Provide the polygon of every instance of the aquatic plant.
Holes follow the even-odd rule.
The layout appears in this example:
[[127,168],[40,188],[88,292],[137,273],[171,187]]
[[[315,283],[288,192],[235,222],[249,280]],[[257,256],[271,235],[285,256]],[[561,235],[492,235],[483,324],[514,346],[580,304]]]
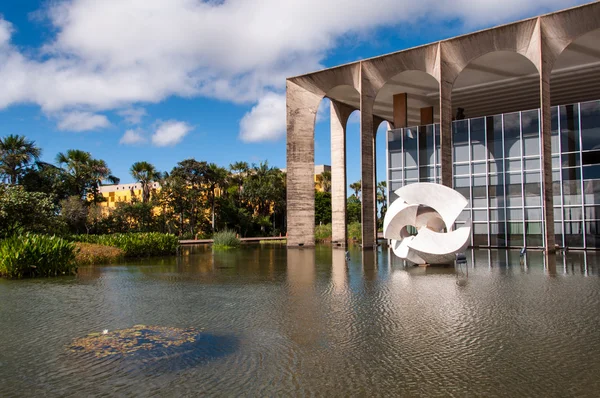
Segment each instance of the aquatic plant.
[[152,232],[150,233],[131,233],[103,235],[78,235],[71,237],[71,240],[78,242],[91,243],[116,247],[124,251],[124,257],[142,257],[168,255],[175,255],[179,246],[179,240],[175,235]]
[[75,244],[76,248],[76,261],[78,265],[85,265],[104,264],[117,261],[123,258],[125,253],[121,248],[90,243],[76,242]]
[[45,277],[72,274],[76,274],[75,245],[59,237],[27,233],[22,235],[14,236],[0,241],[0,276],[16,279],[34,277]]
[[68,347],[70,351],[76,353],[80,352],[85,353],[90,353],[99,358],[116,355],[121,356],[125,356],[145,351],[160,350],[171,347],[179,347],[187,343],[194,343],[200,333],[199,329],[189,328],[181,329],[177,328],[140,325],[134,325],[133,327],[119,330],[112,331],[104,330],[103,332],[91,333],[85,337],[74,340],[72,344]]
[[228,230],[224,230],[214,234],[213,239],[213,249],[218,250],[225,250],[239,247],[241,242],[234,231]]

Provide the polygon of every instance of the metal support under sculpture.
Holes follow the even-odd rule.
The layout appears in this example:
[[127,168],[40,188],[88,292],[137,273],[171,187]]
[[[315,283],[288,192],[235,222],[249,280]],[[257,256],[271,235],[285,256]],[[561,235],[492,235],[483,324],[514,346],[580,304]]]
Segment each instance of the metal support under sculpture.
[[[399,197],[390,206],[385,216],[383,230],[384,238],[392,240],[391,245],[395,255],[416,264],[446,264],[454,261],[455,254],[465,249],[470,243],[471,224],[470,220],[463,226],[453,231],[449,230],[468,203],[466,198],[458,192],[443,185],[431,183],[414,183],[403,187],[393,192]],[[417,231],[417,235],[411,235],[408,226],[413,226]]]

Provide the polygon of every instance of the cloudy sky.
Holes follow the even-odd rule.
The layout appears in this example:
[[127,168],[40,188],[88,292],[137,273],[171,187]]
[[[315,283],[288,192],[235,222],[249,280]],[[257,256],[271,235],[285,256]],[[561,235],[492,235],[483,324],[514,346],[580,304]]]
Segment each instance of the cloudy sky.
[[[127,171],[133,162],[144,160],[152,162],[161,170],[170,170],[178,161],[191,157],[225,166],[240,159],[254,163],[267,159],[271,165],[285,168],[285,78],[454,36],[463,33],[583,3],[575,0],[244,0],[12,0],[0,2],[0,135],[21,134],[36,141],[43,149],[43,159],[52,162],[57,152],[73,148],[86,150],[107,161],[113,172],[125,182],[132,181]],[[359,179],[359,140],[357,119],[355,114],[348,131],[349,183]],[[324,104],[316,131],[316,163],[329,163],[328,110]],[[380,139],[378,162],[379,178],[384,179],[384,141]]]

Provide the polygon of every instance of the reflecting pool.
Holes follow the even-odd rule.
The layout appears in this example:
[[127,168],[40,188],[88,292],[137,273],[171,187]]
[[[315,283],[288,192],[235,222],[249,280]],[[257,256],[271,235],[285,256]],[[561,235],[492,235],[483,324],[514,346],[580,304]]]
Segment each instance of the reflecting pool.
[[[479,250],[467,252],[467,266],[442,268],[406,267],[383,247],[376,252],[344,251],[321,245],[315,249],[287,249],[282,246],[255,246],[213,254],[208,247],[185,247],[179,257],[146,259],[117,265],[81,268],[77,277],[15,281],[0,280],[0,397],[117,395],[173,397],[203,395],[236,396],[316,395],[321,396],[598,396],[600,386],[600,256],[594,252],[571,252],[547,259],[539,252],[529,251],[523,259],[517,251]],[[112,337],[133,331],[116,355],[97,355],[81,339],[93,334],[95,345],[104,331]],[[188,340],[175,344],[168,343],[182,336]],[[143,350],[129,348],[146,343]]]

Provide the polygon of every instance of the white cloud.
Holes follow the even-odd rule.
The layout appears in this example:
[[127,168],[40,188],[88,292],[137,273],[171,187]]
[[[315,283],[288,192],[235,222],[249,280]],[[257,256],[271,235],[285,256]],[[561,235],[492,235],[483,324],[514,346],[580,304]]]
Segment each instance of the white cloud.
[[142,131],[138,129],[130,129],[125,132],[123,136],[120,140],[119,143],[123,145],[133,145],[145,143],[147,140]]
[[88,112],[76,111],[69,112],[59,115],[58,130],[79,132],[99,129],[110,126],[110,122],[105,115],[101,115]]
[[253,107],[251,111],[244,116],[240,124],[240,138],[246,142],[254,142],[268,140],[275,140],[281,138],[285,132],[286,122],[286,103],[285,96],[272,93],[268,93],[261,98],[256,106]]
[[[523,16],[584,2],[580,0],[478,0],[420,0],[379,0],[376,5],[364,0],[245,0],[210,1],[189,0],[64,0],[48,2],[45,14],[55,35],[36,52],[34,48],[23,50],[9,44],[13,27],[0,17],[0,109],[16,103],[34,103],[48,113],[85,109],[92,112],[128,109],[134,104],[159,102],[172,95],[187,97],[202,96],[256,105],[244,120],[246,127],[276,92],[279,96],[285,89],[285,78],[320,68],[325,57],[341,39],[352,37],[355,41],[378,27],[414,23],[436,25],[446,21],[458,22],[470,28],[513,20]],[[285,115],[278,115],[268,125],[280,124]],[[269,139],[278,134],[272,132],[261,134]]]
[[152,137],[152,143],[157,147],[173,146],[179,143],[193,128],[188,124],[184,122],[173,120],[162,122],[161,121]]
[[140,124],[144,116],[147,116],[147,111],[143,108],[137,108],[131,107],[133,108],[127,108],[117,112],[119,116],[123,117],[127,123],[132,124]]

